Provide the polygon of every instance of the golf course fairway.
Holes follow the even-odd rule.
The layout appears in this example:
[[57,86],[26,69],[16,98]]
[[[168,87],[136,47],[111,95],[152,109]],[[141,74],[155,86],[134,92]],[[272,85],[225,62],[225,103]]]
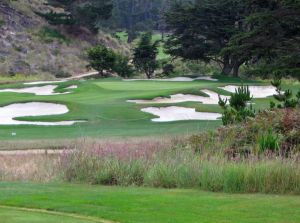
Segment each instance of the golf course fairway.
[[[16,103],[41,102],[61,104],[67,106],[69,113],[57,115],[17,117],[14,120],[33,122],[57,122],[78,120],[82,122],[69,126],[45,126],[23,125],[1,125],[0,130],[0,139],[4,140],[29,139],[51,139],[85,137],[95,137],[99,138],[116,137],[145,136],[184,135],[216,128],[221,125],[221,120],[214,121],[202,120],[197,120],[177,121],[156,123],[150,120],[157,117],[153,115],[140,110],[149,107],[159,107],[176,106],[188,108],[194,108],[198,112],[204,112],[219,113],[222,111],[217,104],[210,105],[197,102],[185,102],[173,104],[139,104],[127,102],[127,100],[141,99],[148,100],[158,97],[169,97],[174,94],[187,94],[204,96],[208,96],[200,90],[207,89],[223,95],[230,95],[230,92],[218,88],[230,85],[239,85],[243,83],[251,85],[271,85],[267,82],[256,82],[219,76],[219,81],[213,81],[197,80],[189,82],[165,81],[123,81],[119,79],[111,78],[98,80],[76,81],[72,81],[53,83],[56,87],[55,92],[60,93],[68,92],[65,94],[43,95],[36,95],[32,93],[0,92],[0,106],[2,107]],[[259,99],[253,99],[255,109],[268,108],[271,98],[261,98]],[[28,85],[20,84],[11,84],[1,85],[1,89],[15,89],[28,87]],[[296,90],[299,86],[290,84],[290,88]],[[77,88],[69,89],[70,86],[77,86]],[[38,84],[35,86],[43,86],[43,84]]]
[[[279,196],[255,194],[251,195],[245,194],[229,194],[205,192],[196,190],[182,189],[160,189],[125,187],[113,187],[67,184],[56,184],[12,183],[0,182],[0,216],[1,222],[17,223],[34,222],[52,223],[59,217],[60,221],[65,223],[72,222],[97,222],[97,220],[106,219],[114,222],[131,223],[136,223],[140,222],[149,223],[183,223],[187,222],[192,223],[226,222],[235,223],[264,223],[268,222],[277,223],[295,223],[300,222],[300,209],[295,207],[300,207],[300,200],[298,196]],[[26,208],[41,211],[26,211]],[[48,210],[51,214],[46,214]],[[22,217],[27,220],[24,222]]]

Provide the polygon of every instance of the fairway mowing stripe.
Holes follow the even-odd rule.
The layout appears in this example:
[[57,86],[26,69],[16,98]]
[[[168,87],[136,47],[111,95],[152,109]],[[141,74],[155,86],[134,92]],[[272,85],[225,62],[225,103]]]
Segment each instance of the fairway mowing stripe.
[[53,215],[62,216],[84,220],[100,223],[120,223],[118,222],[112,221],[100,218],[93,217],[80,215],[78,214],[68,213],[55,211],[51,211],[43,209],[39,209],[20,207],[8,206],[4,205],[0,205],[0,208],[15,210],[19,211],[32,212],[40,213],[44,214],[48,214]]

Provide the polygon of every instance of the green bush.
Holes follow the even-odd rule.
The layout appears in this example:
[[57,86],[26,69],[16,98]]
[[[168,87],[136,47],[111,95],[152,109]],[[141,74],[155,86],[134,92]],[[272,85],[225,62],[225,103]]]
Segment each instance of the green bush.
[[277,152],[279,150],[280,146],[279,147],[280,140],[278,136],[279,135],[274,134],[272,130],[270,128],[268,132],[266,135],[262,135],[259,139],[258,141],[259,145],[259,152],[262,153],[268,151]]
[[108,72],[112,71],[115,65],[116,61],[116,55],[113,50],[110,49],[103,45],[97,45],[97,46],[90,48],[87,50],[87,54],[89,62],[88,68],[92,68],[98,71],[100,76],[103,77],[107,76],[109,74],[105,73],[105,71]]
[[248,106],[249,101],[253,100],[252,99],[249,89],[249,87],[243,85],[237,89],[231,96],[229,100],[229,106],[227,105],[228,101],[228,99],[222,99],[219,95],[219,103],[220,107],[224,110],[223,113],[222,117],[223,125],[227,125],[232,124],[243,121],[248,117],[255,117],[255,112],[253,109],[252,105]]
[[120,54],[116,54],[116,60],[114,65],[112,69],[115,72],[120,76],[124,78],[128,78],[132,77],[135,73],[135,71],[133,67],[130,63],[130,59],[127,57]]
[[69,44],[71,42],[70,39],[69,39],[58,31],[58,30],[47,27],[43,27],[36,35],[39,37],[42,42],[47,43],[51,43],[55,41],[56,40],[61,43],[64,43]]
[[277,106],[277,108],[294,108],[298,106],[300,106],[300,90],[297,92],[295,96],[293,95],[292,91],[288,89],[284,91],[282,89],[282,82],[281,78],[276,77],[271,83],[276,89],[277,94],[274,95],[274,98],[280,103],[276,105],[276,103],[272,101],[270,103],[270,108],[273,109]]

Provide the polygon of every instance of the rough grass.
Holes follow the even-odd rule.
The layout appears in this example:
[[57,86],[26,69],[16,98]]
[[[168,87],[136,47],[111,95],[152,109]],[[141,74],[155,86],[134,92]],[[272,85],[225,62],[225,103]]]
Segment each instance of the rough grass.
[[300,194],[300,165],[294,158],[280,160],[263,158],[258,160],[254,158],[237,162],[231,161],[219,156],[210,157],[193,153],[191,150],[182,148],[175,149],[156,152],[141,149],[132,153],[127,150],[117,153],[110,151],[107,155],[100,148],[92,151],[79,151],[72,154],[66,154],[62,157],[60,170],[62,170],[64,179],[71,182],[78,182],[107,185],[115,185],[128,186],[132,185],[169,188],[196,188],[215,192],[246,193],[289,193]]
[[1,75],[0,73],[0,84],[4,84],[17,83],[26,82],[37,81],[51,79],[51,76],[41,75],[26,75],[22,74],[8,75]]
[[[17,207],[22,207],[45,210],[51,210],[64,213],[71,213],[98,218],[103,218],[124,223],[163,223],[167,222],[178,223],[183,223],[188,222],[193,223],[206,222],[257,223],[273,222],[274,223],[295,223],[300,221],[300,212],[299,210],[300,200],[298,196],[277,196],[261,195],[257,194],[253,195],[232,195],[228,194],[204,192],[196,190],[187,190],[177,189],[173,190],[127,187],[109,187],[85,185],[62,184],[7,183],[3,182],[0,185],[0,204]],[[1,220],[3,215],[4,211],[0,211]],[[42,222],[47,222],[46,215]]]

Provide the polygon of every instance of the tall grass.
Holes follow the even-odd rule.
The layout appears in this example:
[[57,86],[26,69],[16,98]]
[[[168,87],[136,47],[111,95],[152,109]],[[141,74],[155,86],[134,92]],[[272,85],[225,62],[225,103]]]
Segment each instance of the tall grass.
[[[299,138],[300,120],[300,109],[291,112],[281,111],[261,114],[257,117],[239,125],[222,128],[215,132],[204,133],[187,139],[134,139],[122,141],[118,140],[106,141],[92,140],[75,141],[68,146],[64,152],[58,155],[32,156],[28,155],[15,158],[0,157],[0,180],[35,180],[42,181],[61,180],[71,182],[79,182],[104,185],[139,186],[170,188],[198,188],[203,190],[234,193],[251,193],[300,194],[300,142]],[[267,152],[259,152],[259,149]]]
[[278,159],[270,158],[258,159],[254,157],[245,160],[235,161],[231,161],[219,156],[214,156],[195,154],[192,150],[183,148],[178,148],[153,153],[152,157],[146,156],[130,157],[122,158],[113,155],[109,156],[97,156],[93,151],[87,150],[80,150],[74,153],[65,155],[61,160],[61,169],[65,180],[75,182],[83,182],[95,184],[114,185],[120,185],[125,186],[132,185],[171,188],[197,188],[210,191],[220,191],[234,193],[258,192],[265,193],[289,193],[300,194],[300,165],[294,158],[284,159]]

